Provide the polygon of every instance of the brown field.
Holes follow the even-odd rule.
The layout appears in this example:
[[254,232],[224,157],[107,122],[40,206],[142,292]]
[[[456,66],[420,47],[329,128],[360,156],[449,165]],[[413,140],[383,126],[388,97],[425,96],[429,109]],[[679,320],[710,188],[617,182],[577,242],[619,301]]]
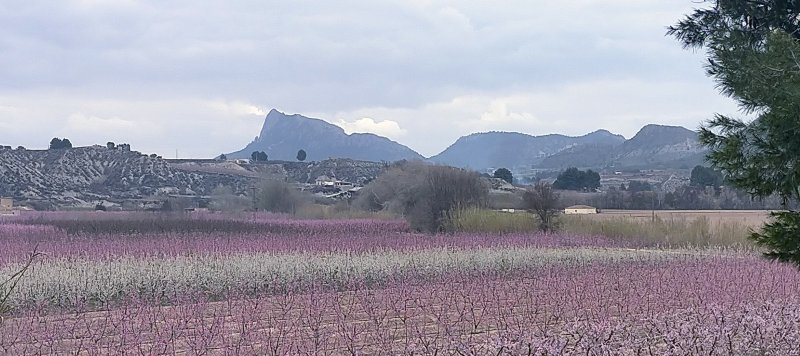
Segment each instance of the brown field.
[[595,215],[585,215],[586,218],[595,219],[602,219],[628,217],[638,221],[650,219],[652,220],[654,216],[662,220],[668,221],[677,220],[693,220],[703,217],[707,218],[712,224],[716,225],[722,223],[736,223],[746,227],[758,227],[764,224],[768,220],[770,211],[762,210],[653,210],[602,210],[602,212]]
[[563,224],[562,230],[569,233],[596,235],[622,239],[640,243],[673,246],[724,246],[753,247],[749,237],[753,231],[757,231],[769,218],[769,211],[693,210],[604,210],[600,213],[583,215],[564,215],[561,220]]

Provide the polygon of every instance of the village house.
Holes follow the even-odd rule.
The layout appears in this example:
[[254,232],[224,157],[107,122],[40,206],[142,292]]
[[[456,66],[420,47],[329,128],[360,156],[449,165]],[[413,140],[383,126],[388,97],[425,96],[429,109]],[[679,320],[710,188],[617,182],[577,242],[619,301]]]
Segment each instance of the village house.
[[330,187],[334,187],[339,189],[343,191],[347,191],[357,186],[354,183],[345,181],[337,180],[331,178],[323,175],[318,177],[315,181],[316,186]]
[[13,198],[4,197],[0,197],[0,215],[17,215],[19,214],[19,210],[15,209],[14,206]]
[[333,182],[334,182],[330,177],[323,175],[316,178],[315,183],[318,186],[334,186]]
[[11,198],[3,197],[1,198],[0,199],[0,210],[9,211],[13,209],[13,199]]
[[597,209],[594,207],[583,205],[574,205],[576,206],[571,206],[564,209],[564,214],[571,215],[597,214]]

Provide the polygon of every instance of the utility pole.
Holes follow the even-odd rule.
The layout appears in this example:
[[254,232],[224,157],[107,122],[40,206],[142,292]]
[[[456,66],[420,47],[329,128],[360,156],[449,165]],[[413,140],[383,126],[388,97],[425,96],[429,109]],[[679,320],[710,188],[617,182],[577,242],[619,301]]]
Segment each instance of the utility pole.
[[256,219],[257,206],[256,201],[256,187],[254,186],[249,188],[251,189],[251,197],[253,208],[253,221],[257,220]]

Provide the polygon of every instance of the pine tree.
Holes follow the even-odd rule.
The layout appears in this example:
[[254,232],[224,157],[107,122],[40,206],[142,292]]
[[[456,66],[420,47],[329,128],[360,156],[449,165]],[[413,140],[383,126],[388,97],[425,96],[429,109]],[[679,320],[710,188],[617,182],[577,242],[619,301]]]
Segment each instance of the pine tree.
[[59,149],[63,147],[62,140],[58,138],[54,138],[50,141],[49,148],[50,149]]
[[[688,48],[706,49],[708,57],[707,72],[716,82],[722,93],[736,100],[743,111],[754,116],[754,120],[749,121],[718,114],[704,124],[700,131],[700,141],[710,149],[708,157],[713,166],[724,174],[727,182],[757,197],[765,197],[775,194],[781,197],[784,203],[800,198],[800,86],[800,2],[780,0],[714,0],[709,8],[696,10],[668,31]],[[773,213],[773,220],[760,231],[751,234],[756,243],[767,248],[766,256],[800,265],[800,212]]]
[[499,168],[494,172],[493,176],[494,178],[498,178],[503,180],[510,184],[513,183],[513,175],[511,171],[505,168]]

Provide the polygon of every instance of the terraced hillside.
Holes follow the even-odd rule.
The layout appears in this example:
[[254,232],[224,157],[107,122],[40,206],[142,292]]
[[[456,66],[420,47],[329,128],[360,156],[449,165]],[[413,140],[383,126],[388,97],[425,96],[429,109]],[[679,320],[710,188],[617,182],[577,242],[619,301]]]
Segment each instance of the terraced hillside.
[[13,197],[17,200],[47,203],[56,206],[89,206],[101,201],[116,201],[174,194],[199,195],[206,194],[221,184],[244,190],[248,182],[248,178],[235,175],[204,172],[193,172],[177,169],[165,160],[144,155],[139,152],[95,146],[69,149],[45,150],[0,150],[0,195]]

